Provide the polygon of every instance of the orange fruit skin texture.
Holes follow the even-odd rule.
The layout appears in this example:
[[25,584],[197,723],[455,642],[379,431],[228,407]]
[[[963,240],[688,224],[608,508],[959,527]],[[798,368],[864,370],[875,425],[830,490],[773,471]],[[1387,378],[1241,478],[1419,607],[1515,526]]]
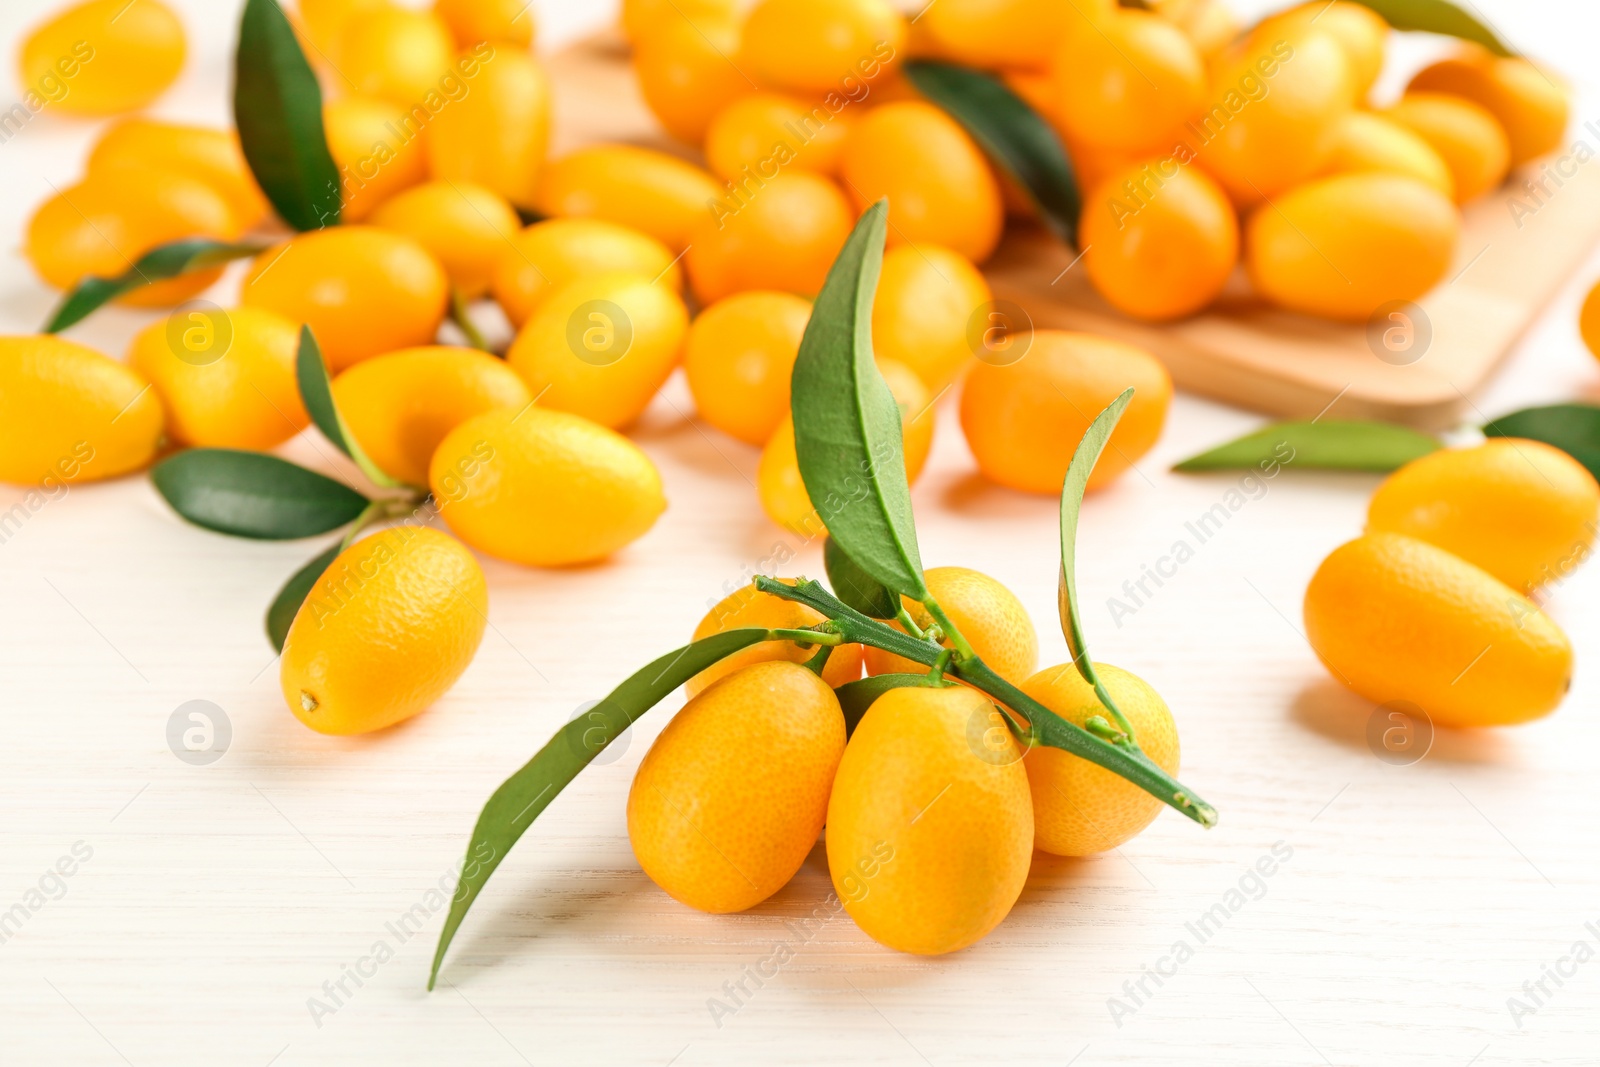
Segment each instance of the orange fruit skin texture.
[[1363,321],[1385,302],[1415,300],[1433,288],[1448,272],[1460,231],[1460,214],[1447,198],[1434,188],[1404,176],[1371,172],[1330,177],[1306,184],[1255,212],[1246,227],[1246,262],[1252,282],[1264,297],[1290,310],[1346,321]]
[[397,351],[366,360],[339,374],[331,389],[338,411],[366,455],[383,471],[410,485],[427,486],[432,455],[446,435],[467,419],[501,407],[520,412],[532,398],[521,378],[501,360],[473,349],[444,346],[428,346]]
[[708,214],[707,203],[721,200],[726,190],[709,172],[666,153],[628,145],[612,144],[583,148],[549,164],[542,177],[534,209],[548,217],[594,217],[617,223],[649,234],[678,253],[688,246],[694,230]]
[[621,25],[630,41],[637,42],[660,30],[663,26],[685,20],[695,25],[713,25],[735,19],[741,7],[739,0],[622,0]]
[[481,41],[501,42],[524,49],[531,48],[537,35],[534,8],[521,0],[435,0],[434,11],[448,26],[458,46],[465,49]]
[[746,16],[740,59],[765,87],[809,93],[848,89],[861,81],[881,78],[896,69],[907,38],[904,18],[883,0],[761,0]]
[[875,941],[900,951],[928,955],[957,951],[981,939],[1004,919],[1022,891],[1031,861],[1034,834],[1032,804],[1020,751],[988,697],[966,686],[939,689],[905,688],[892,690],[873,703],[852,735],[838,768],[828,807],[826,839],[829,868],[836,891],[852,918]]
[[740,912],[761,902],[786,885],[802,865],[822,829],[835,773],[845,748],[844,718],[832,689],[808,669],[785,661],[757,663],[727,676],[691,700],[664,729],[642,761],[629,792],[627,810],[628,836],[641,867],[658,886],[685,905],[710,913]]
[[63,112],[91,117],[134,111],[154,101],[176,80],[185,62],[186,44],[182,22],[161,0],[144,0],[132,6],[124,0],[89,0],[62,10],[30,32],[18,52],[18,75],[24,89]]
[[435,13],[394,6],[384,6],[349,21],[336,48],[340,73],[357,94],[386,98],[407,108],[421,103],[451,69],[456,47],[448,27]]
[[1558,77],[1519,57],[1497,57],[1477,44],[1467,44],[1455,55],[1435,63],[1418,72],[1409,83],[1408,91],[1444,93],[1468,99],[1489,111],[1496,118],[1508,136],[1511,166],[1515,167],[1557,149],[1564,138],[1570,117],[1569,89]]
[[1001,236],[1004,214],[1000,188],[988,163],[968,134],[944,112],[924,101],[904,101],[877,106],[853,124],[845,146],[841,172],[859,213],[886,196],[890,202],[888,244],[927,243],[943,245],[980,264],[992,254]]
[[1387,118],[1367,112],[1353,111],[1344,116],[1335,128],[1332,147],[1320,176],[1377,171],[1411,177],[1431,186],[1453,201],[1455,196],[1454,178],[1443,158],[1431,145],[1407,127]]
[[[142,169],[111,169],[55,194],[40,206],[29,221],[25,237],[25,253],[38,275],[52,287],[67,291],[88,275],[115,277],[127,272],[142,255],[161,244],[187,237],[207,237],[234,241],[240,234],[239,221],[223,196],[199,179],[173,170]],[[144,308],[176,305],[209,287],[221,274],[221,267],[140,287],[118,298],[119,303]]]
[[614,429],[626,427],[638,418],[677,365],[688,326],[688,313],[681,298],[668,286],[626,271],[580,276],[552,293],[522,328],[507,353],[507,363],[521,375],[541,406],[572,412]]
[[1308,586],[1304,604],[1305,631],[1316,654],[1341,682],[1375,704],[1404,700],[1421,708],[1436,724],[1457,727],[1508,725],[1543,717],[1559,705],[1570,686],[1573,653],[1566,635],[1534,604],[1476,566],[1434,545],[1396,533],[1369,533],[1338,548],[1323,561]]
[[241,303],[274,311],[311,328],[332,371],[338,372],[374,355],[432,343],[448,304],[448,278],[438,260],[414,239],[371,226],[339,226],[302,234],[264,252],[255,261],[241,288]]
[[379,205],[369,219],[372,225],[410,237],[433,255],[444,269],[451,284],[470,302],[488,292],[491,275],[512,236],[521,229],[520,220],[510,203],[491,188],[465,181],[434,180],[420,184]]
[[671,251],[658,240],[632,228],[598,219],[551,219],[531,225],[512,236],[496,260],[489,288],[513,325],[520,327],[554,290],[582,275],[623,271],[658,279],[658,283],[681,291],[682,273]]
[[[763,509],[775,524],[809,539],[826,534],[826,528],[810,499],[799,470],[792,415],[786,413],[764,448],[758,465],[757,488]],[[904,365],[890,360],[878,360],[878,367],[902,413],[902,447],[908,484],[915,484],[923,470],[931,450],[936,418],[930,393],[915,373]]]
[[310,422],[300,395],[295,371],[299,325],[272,312],[246,306],[218,313],[198,310],[180,318],[176,328],[166,318],[151,324],[135,336],[128,351],[128,363],[152,382],[165,411],[168,432],[174,441],[192,446],[268,450],[296,435]]
[[[797,629],[813,626],[825,621],[821,614],[807,606],[762,592],[751,585],[737,590],[712,607],[693,631],[695,641],[734,629],[753,627],[772,629]],[[685,687],[690,698],[696,696],[718,681],[753,664],[771,661],[802,663],[815,655],[816,648],[806,649],[791,641],[767,641],[742,649],[691,678]],[[863,649],[858,644],[843,644],[834,647],[822,672],[822,679],[830,688],[839,686],[861,678]]]
[[377,97],[345,96],[324,105],[324,128],[330,152],[340,172],[341,222],[349,224],[363,221],[381,203],[428,178],[428,163],[423,130],[403,107]]
[[1589,554],[1600,518],[1600,486],[1586,468],[1565,452],[1539,441],[1493,438],[1473,448],[1442,450],[1412,461],[1386,478],[1369,501],[1367,530],[1404,534],[1434,544],[1485,570],[1523,594],[1549,581],[1562,579]]
[[153,167],[180,171],[205,182],[224,197],[232,209],[240,232],[253,228],[267,216],[268,204],[247,167],[236,132],[129,117],[110,126],[95,144],[85,167],[91,176],[119,169]]
[[501,407],[466,420],[441,441],[431,460],[428,483],[445,521],[462,540],[487,554],[525,565],[551,567],[585,563],[607,557],[647,532],[666,507],[659,473],[648,457],[627,438],[579,416],[534,406],[517,411]]
[[481,568],[466,547],[441,532],[424,527],[404,526],[383,530],[348,547],[317,580],[292,623],[283,647],[280,683],[287,705],[301,722],[320,733],[342,735],[367,733],[398,723],[426,709],[454,685],[474,657],[487,623],[487,587]]
[[704,207],[684,260],[693,291],[702,304],[710,304],[737,292],[761,289],[788,291],[812,298],[819,290],[855,222],[848,201],[835,183],[827,178],[798,169],[781,172],[770,180],[759,180],[718,195],[716,208],[708,213]]
[[1199,164],[1226,190],[1237,207],[1249,207],[1280,194],[1320,171],[1331,149],[1334,129],[1351,104],[1349,60],[1333,36],[1317,31],[1281,34],[1256,32],[1218,57],[1211,74],[1209,93],[1200,113],[1189,120],[1184,129],[1185,144],[1196,152]]
[[1155,13],[1179,26],[1205,58],[1210,59],[1219,53],[1239,36],[1240,24],[1237,17],[1223,0],[1152,0],[1151,7]]
[[1440,93],[1410,92],[1382,114],[1410,129],[1433,147],[1451,170],[1457,203],[1468,203],[1500,185],[1508,173],[1511,158],[1509,142],[1503,128],[1488,110],[1469,100]]
[[355,22],[373,15],[391,5],[389,0],[298,0],[294,12],[303,30],[301,36],[319,53],[313,60],[336,65],[340,59],[340,50],[346,30]]
[[872,312],[873,349],[880,361],[892,361],[913,370],[932,396],[950,384],[974,356],[969,334],[975,316],[993,300],[987,281],[970,260],[953,250],[933,244],[896,246],[885,253]]
[[1600,359],[1600,284],[1596,284],[1588,293],[1580,309],[1579,328],[1581,337],[1591,354]]
[[684,348],[684,369],[700,415],[713,426],[746,443],[760,447],[769,439],[789,408],[790,377],[801,340],[810,317],[811,302],[786,292],[751,291],[733,295],[707,308],[690,325]]
[[701,145],[716,115],[732,101],[757,89],[734,61],[740,46],[740,27],[734,20],[694,24],[682,18],[665,22],[652,33],[636,40],[633,67],[642,97],[654,115],[672,136],[690,145]]
[[1093,14],[1102,16],[1110,5],[1080,0],[1077,4],[1055,0],[943,0],[922,10],[915,27],[925,31],[939,55],[953,61],[982,68],[1039,70],[1048,67],[1068,28],[1085,18],[1074,7],[1088,7]]
[[[929,592],[961,632],[977,655],[1000,676],[1018,685],[1035,671],[1038,655],[1037,635],[1024,606],[1008,588],[988,575],[963,567],[948,566],[929,569],[923,573]],[[876,648],[865,649],[867,674],[926,673],[929,667]],[[935,620],[920,603],[904,597],[902,603],[920,629],[926,630]],[[897,629],[905,629],[897,622],[889,623]],[[943,646],[952,647],[948,637]]]
[[1067,34],[1055,59],[1054,74],[1060,120],[1073,138],[1104,147],[1139,153],[1171,150],[1185,121],[1200,109],[1206,90],[1205,68],[1198,50],[1176,25],[1153,13],[1127,8],[1100,20],[1097,29]]
[[835,115],[824,106],[811,103],[799,97],[773,92],[757,92],[732,101],[715,114],[705,133],[705,154],[711,171],[729,182],[739,183],[748,167],[753,174],[771,176],[779,167],[793,167],[824,175],[837,174],[851,120],[846,111]]
[[[1060,856],[1088,856],[1114,848],[1132,839],[1155,819],[1163,805],[1156,798],[1102,767],[1060,749],[1041,746],[1030,749],[1025,762],[1033,803],[1036,848]],[[1178,735],[1168,706],[1148,684],[1131,673],[1110,665],[1096,663],[1096,671],[1119,709],[1125,714],[1144,753],[1171,776],[1178,774],[1180,751]],[[1080,727],[1094,715],[1116,724],[1072,662],[1047,668],[1027,679],[1020,687],[1028,695]]]
[[995,483],[1026,492],[1059,495],[1072,454],[1093,418],[1129,386],[1136,390],[1088,480],[1090,490],[1109,484],[1148,451],[1160,437],[1172,395],[1172,382],[1165,368],[1144,349],[1112,339],[1068,331],[1037,330],[1025,355],[1005,367],[980,362],[967,375],[960,403],[961,425],[981,472]]
[[1253,33],[1265,36],[1291,36],[1310,31],[1327,33],[1340,47],[1347,58],[1352,102],[1358,104],[1365,100],[1383,68],[1389,32],[1389,27],[1382,17],[1366,6],[1346,0],[1313,0],[1265,20]]
[[0,336],[0,483],[41,486],[53,491],[66,484],[111,478],[147,466],[156,455],[164,428],[161,403],[141,373],[82,345],[51,336]]
[[[1222,291],[1238,260],[1240,239],[1237,215],[1222,188],[1197,169],[1168,159],[1152,161],[1114,174],[1097,187],[1085,203],[1080,231],[1086,269],[1097,291],[1116,308],[1137,318],[1160,321],[1186,316],[1208,305]],[[1129,182],[1138,196],[1128,191]]]
[[465,96],[451,101],[431,118],[424,141],[430,174],[436,179],[484,186],[522,208],[534,207],[549,142],[551,119],[551,86],[542,65],[533,57],[501,42],[497,46],[477,44],[462,52],[455,63],[469,87]]

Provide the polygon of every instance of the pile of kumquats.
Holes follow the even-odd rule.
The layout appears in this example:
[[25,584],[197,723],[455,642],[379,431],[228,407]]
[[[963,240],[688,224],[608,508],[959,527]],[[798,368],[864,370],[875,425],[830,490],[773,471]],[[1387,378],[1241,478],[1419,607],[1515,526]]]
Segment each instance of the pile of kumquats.
[[[1466,205],[1562,142],[1569,106],[1564,86],[1451,3],[1379,4],[1318,0],[1244,28],[1219,0],[940,0],[907,14],[879,0],[625,0],[622,22],[639,91],[665,134],[657,146],[599,143],[548,159],[555,96],[523,0],[439,0],[429,9],[381,0],[246,0],[234,64],[233,129],[181,125],[138,115],[177,79],[187,57],[183,24],[160,0],[89,0],[48,16],[23,43],[19,69],[28,113],[106,118],[81,169],[33,212],[23,242],[32,268],[63,296],[38,335],[0,338],[0,478],[42,492],[143,470],[182,518],[225,534],[262,539],[334,538],[283,587],[266,614],[289,710],[316,732],[367,734],[426,710],[472,661],[487,622],[488,585],[472,551],[536,568],[603,561],[648,532],[667,504],[657,466],[625,435],[680,366],[702,422],[760,452],[758,497],[773,522],[824,544],[828,583],[763,577],[712,609],[687,645],[649,664],[556,737],[493,795],[479,822],[434,967],[496,863],[568,782],[640,715],[684,684],[691,697],[644,759],[628,802],[628,829],[643,870],[676,898],[709,912],[748,909],[790,881],[826,823],[828,860],[843,906],[874,939],[907,951],[939,954],[974,943],[1003,919],[1022,890],[1033,849],[1080,856],[1121,845],[1168,805],[1209,826],[1217,813],[1177,781],[1178,732],[1163,700],[1134,674],[1090,660],[1076,601],[1073,548],[1082,494],[1126,471],[1160,436],[1173,386],[1164,366],[1140,347],[1078,332],[1004,330],[982,267],[1011,226],[1042,228],[1076,250],[1099,296],[1128,317],[1168,321],[1201,312],[1242,272],[1258,298],[1292,312],[1356,322],[1428,292],[1450,267]],[[1409,666],[1403,640],[1351,607],[1442,567],[1490,613],[1503,587],[1523,617],[1488,634],[1529,655],[1479,670],[1491,687],[1454,690],[1440,722],[1475,723],[1522,691],[1521,719],[1553,708],[1570,672],[1570,648],[1524,594],[1572,542],[1587,551],[1600,498],[1587,471],[1555,452],[1550,493],[1505,474],[1552,516],[1538,550],[1501,565],[1527,540],[1483,489],[1510,460],[1425,457],[1378,492],[1369,545],[1334,553],[1307,594],[1309,636],[1334,672],[1377,701]],[[953,387],[975,464],[996,484],[1061,498],[1061,623],[1074,659],[1040,671],[1034,626],[1011,591],[974,569],[921,566],[908,491],[930,454],[936,402]],[[1393,29],[1445,31],[1463,39],[1393,103],[1370,100]],[[57,335],[111,301],[161,311],[115,359]],[[361,490],[271,451],[312,426],[360,468]],[[1480,636],[1444,602],[1382,601],[1437,622],[1440,672]],[[231,260],[249,260],[229,308],[202,300]],[[1476,502],[1440,517],[1437,500]]]

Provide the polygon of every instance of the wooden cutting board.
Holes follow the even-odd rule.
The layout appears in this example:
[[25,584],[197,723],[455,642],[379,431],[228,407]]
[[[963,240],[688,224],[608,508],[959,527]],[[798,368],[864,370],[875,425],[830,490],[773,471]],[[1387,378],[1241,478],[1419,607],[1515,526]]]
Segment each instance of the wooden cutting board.
[[[1422,313],[1409,326],[1432,337],[1399,353],[1384,349],[1380,328],[1328,322],[1274,309],[1254,297],[1240,272],[1214,307],[1185,321],[1156,325],[1130,319],[1113,310],[1094,292],[1072,252],[1037,228],[1014,225],[986,270],[997,297],[1023,307],[1036,327],[1083,330],[1118,337],[1148,348],[1167,365],[1180,389],[1276,416],[1310,417],[1326,410],[1346,418],[1378,418],[1434,430],[1457,425],[1509,351],[1600,239],[1600,159],[1580,165],[1571,157],[1529,165],[1501,190],[1468,206],[1457,258],[1445,282],[1418,302]],[[691,155],[662,132],[639,96],[621,37],[610,33],[565,49],[549,62],[555,89],[555,154],[594,142],[625,141]],[[1548,194],[1529,195],[1523,179],[1540,177],[1542,163],[1567,171],[1547,180]],[[1582,128],[1568,144],[1600,149],[1600,129]]]

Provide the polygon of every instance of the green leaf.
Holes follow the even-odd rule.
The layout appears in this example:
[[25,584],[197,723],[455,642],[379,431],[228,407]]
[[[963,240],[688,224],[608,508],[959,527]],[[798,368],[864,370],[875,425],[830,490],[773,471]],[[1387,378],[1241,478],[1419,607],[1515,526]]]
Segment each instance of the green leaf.
[[827,537],[824,544],[824,566],[834,593],[842,602],[870,618],[883,619],[895,619],[901,605],[898,597],[861,568],[832,538]]
[[888,205],[884,199],[865,211],[831,268],[803,336],[792,374],[791,400],[799,470],[812,503],[834,540],[871,576],[891,590],[922,601],[927,595],[916,538],[903,452],[900,410],[875,363],[871,338],[872,305],[882,261]]
[[330,377],[318,344],[309,327],[302,325],[296,364],[297,381],[302,400],[314,424],[333,444],[350,457],[374,484],[388,488],[397,488],[405,485],[380,469],[363,451],[338,412],[333,399]]
[[1516,54],[1492,28],[1462,7],[1447,0],[1355,0],[1382,16],[1395,30],[1425,32],[1451,36],[1481,44],[1499,56],[1511,56]]
[[328,147],[323,124],[321,89],[290,24],[276,0],[246,0],[236,56],[233,107],[243,153],[261,189],[284,221],[301,232],[338,224],[340,220],[340,174]]
[[1312,469],[1388,472],[1442,447],[1441,442],[1428,434],[1387,423],[1357,420],[1281,421],[1178,463],[1173,469],[1182,472],[1240,469],[1267,469],[1273,465]]
[[266,617],[266,631],[276,652],[281,652],[290,627],[298,611],[317,580],[343,550],[345,544],[341,540],[313,559],[298,571],[286,582],[269,607]]
[[57,333],[81,321],[107,303],[126,293],[151,283],[209,269],[235,259],[257,255],[268,246],[247,242],[230,243],[207,238],[187,238],[155,247],[139,258],[125,273],[111,278],[89,276],[80,281],[60,302],[43,328],[43,333]]
[[910,687],[943,688],[951,684],[929,674],[884,674],[867,677],[839,686],[835,691],[844,715],[848,736],[852,733],[872,703],[885,693],[893,689]]
[[1064,480],[1060,508],[1061,561],[1058,585],[1058,606],[1062,629],[1075,664],[1080,674],[1095,690],[1101,702],[1112,714],[1123,731],[1131,738],[1132,728],[1112,700],[1097,674],[1087,647],[1079,611],[1075,574],[1075,542],[1082,502],[1090,475],[1134,393],[1130,387],[1098,414],[1085,432],[1074,453]]
[[999,79],[986,73],[943,62],[913,59],[904,65],[905,74],[915,88],[930,101],[951,115],[975,139],[992,161],[1007,173],[1029,196],[1045,225],[1063,242],[1075,246],[1081,206],[1080,192],[1071,161],[1055,129]]
[[181,517],[199,526],[232,535],[267,540],[290,540],[325,533],[355,520],[370,502],[365,496],[339,482],[266,453],[226,449],[193,449],[175,454],[152,468],[151,476],[156,488]]
[[1495,419],[1482,429],[1488,437],[1512,437],[1540,441],[1565,451],[1587,468],[1596,478],[1600,480],[1600,407],[1582,404],[1561,404],[1520,410]]
[[479,815],[466,856],[466,862],[432,961],[428,989],[432,989],[445,954],[459,926],[491,875],[523,834],[558,795],[608,745],[642,715],[693,676],[739,650],[771,638],[770,630],[744,627],[705,638],[660,657],[636,672],[584,715],[564,725],[538,753],[494,792]]

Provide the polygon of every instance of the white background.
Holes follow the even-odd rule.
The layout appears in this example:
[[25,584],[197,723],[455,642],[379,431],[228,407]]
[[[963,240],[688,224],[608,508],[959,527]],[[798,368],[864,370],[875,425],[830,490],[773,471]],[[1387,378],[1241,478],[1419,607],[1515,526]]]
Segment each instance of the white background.
[[[0,1063],[145,1065],[641,1063],[1106,1064],[1589,1064],[1600,1062],[1600,960],[1586,964],[1518,1027],[1506,1002],[1580,940],[1600,948],[1594,790],[1600,622],[1593,568],[1554,592],[1548,605],[1577,647],[1577,684],[1555,717],[1517,730],[1441,735],[1424,763],[1401,769],[1377,761],[1364,741],[1370,707],[1332,684],[1299,634],[1300,594],[1319,559],[1358,530],[1375,477],[1286,471],[1120,628],[1103,606],[1237,481],[1167,474],[1172,461],[1259,424],[1257,416],[1180,396],[1156,451],[1084,509],[1080,572],[1096,656],[1136,671],[1164,693],[1182,729],[1184,777],[1223,812],[1209,834],[1169,811],[1121,852],[1085,861],[1040,856],[1013,915],[980,946],[940,959],[912,959],[876,946],[841,916],[800,946],[785,924],[821,904],[829,885],[820,847],[785,891],[743,916],[706,917],[673,903],[636,868],[622,814],[630,774],[678,699],[644,721],[619,760],[586,772],[521,842],[473,909],[434,993],[423,986],[442,911],[319,1027],[307,1001],[392,934],[385,928],[455,870],[481,802],[577,708],[688,635],[708,604],[775,555],[799,551],[781,573],[819,573],[819,554],[768,525],[754,499],[756,452],[686,420],[688,393],[675,380],[634,436],[661,466],[672,507],[649,535],[603,567],[539,572],[487,560],[492,624],[474,666],[431,712],[379,736],[340,740],[310,733],[284,709],[261,614],[280,583],[324,543],[268,544],[219,537],[179,522],[141,477],[75,489],[33,516],[0,550],[0,909],[19,901],[77,841],[94,854],[0,951]],[[1004,580],[1034,612],[1046,662],[1067,656],[1055,622],[1055,502],[996,489],[977,478],[947,399],[930,469],[915,491],[925,560],[974,566]],[[27,214],[56,186],[72,181],[97,127],[45,113],[0,151],[0,331],[35,331],[54,301],[17,252]],[[1600,370],[1576,339],[1575,312],[1600,259],[1562,293],[1476,408],[1487,416],[1536,402],[1598,397]],[[185,0],[193,57],[180,83],[154,110],[165,117],[225,122],[235,5]],[[1155,962],[1278,841],[1294,853],[1253,899],[1119,1028],[1106,1002]],[[1513,40],[1583,84],[1600,24],[1587,4],[1485,0],[1484,11]],[[167,749],[168,717],[195,698],[224,708],[234,740],[218,763],[191,767]],[[795,958],[719,1027],[706,1003],[784,941]],[[542,2],[544,48],[611,17],[606,4]],[[109,309],[70,335],[116,355],[151,314]],[[9,0],[0,11],[8,53],[42,4]],[[309,435],[285,452],[329,470]],[[1412,42],[1395,62],[1414,66],[1431,45]],[[24,491],[0,486],[0,511]]]

